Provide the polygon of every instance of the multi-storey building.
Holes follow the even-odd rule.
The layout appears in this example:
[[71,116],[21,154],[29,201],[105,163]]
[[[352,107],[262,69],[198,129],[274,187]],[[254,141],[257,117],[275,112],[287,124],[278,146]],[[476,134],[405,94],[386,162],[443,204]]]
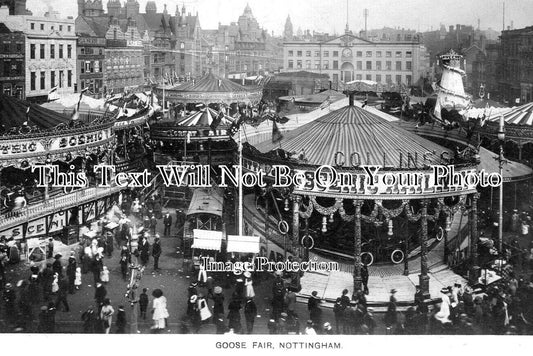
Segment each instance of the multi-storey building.
[[31,11],[27,10],[26,7],[26,0],[0,0],[0,6],[7,6],[9,10],[9,14],[12,15],[32,15]]
[[77,56],[78,54],[78,70],[77,74],[79,79],[80,89],[89,88],[89,92],[97,97],[100,97],[104,95],[104,67],[106,44],[106,40],[104,36],[100,37],[95,36],[91,36],[87,34],[78,33]]
[[498,80],[501,93],[507,100],[513,103],[523,103],[533,101],[533,26],[520,29],[502,31],[499,64],[499,75]]
[[24,99],[25,93],[25,71],[24,69],[25,37],[24,33],[17,31],[12,31],[0,22],[0,92],[6,95],[16,96],[21,99]]
[[379,83],[412,85],[420,79],[427,76],[429,68],[429,59],[425,47],[418,41],[388,42],[373,42],[359,38],[347,32],[346,34],[328,41],[299,41],[285,42],[283,46],[284,72],[299,71],[303,70],[318,73],[328,74],[333,83],[340,82],[346,83],[355,80],[371,80]]
[[57,87],[60,93],[74,93],[76,86],[76,78],[77,62],[76,58],[77,38],[75,32],[74,19],[60,19],[51,15],[47,17],[38,17],[22,15],[9,15],[4,7],[0,12],[0,20],[11,30],[22,30],[25,36],[25,95],[27,99],[39,102],[46,100],[50,90]]

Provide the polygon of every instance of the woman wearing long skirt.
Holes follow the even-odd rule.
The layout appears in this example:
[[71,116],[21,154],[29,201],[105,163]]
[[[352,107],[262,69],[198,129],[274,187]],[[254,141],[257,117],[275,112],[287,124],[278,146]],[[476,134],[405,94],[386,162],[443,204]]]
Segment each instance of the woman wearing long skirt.
[[153,303],[153,312],[152,310],[153,316],[154,324],[152,328],[156,331],[160,331],[166,328],[166,320],[169,316],[167,308],[167,299],[163,296],[163,292],[159,289],[155,289],[152,294],[154,298]]

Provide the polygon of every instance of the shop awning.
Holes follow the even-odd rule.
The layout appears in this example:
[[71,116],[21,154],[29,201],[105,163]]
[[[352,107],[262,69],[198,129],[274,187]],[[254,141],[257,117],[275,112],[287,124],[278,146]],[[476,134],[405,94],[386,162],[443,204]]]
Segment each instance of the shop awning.
[[204,230],[198,229],[193,229],[193,235],[194,239],[192,247],[194,249],[213,250],[220,251],[221,247],[222,239],[223,235],[221,231]]
[[260,249],[260,238],[256,236],[248,236],[228,235],[228,241],[227,252],[248,253],[259,253]]

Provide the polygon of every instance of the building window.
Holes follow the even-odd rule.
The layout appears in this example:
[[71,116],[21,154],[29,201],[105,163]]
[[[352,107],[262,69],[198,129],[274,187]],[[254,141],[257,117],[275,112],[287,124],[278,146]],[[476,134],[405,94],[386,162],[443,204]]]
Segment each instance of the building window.
[[35,59],[36,44],[35,46],[35,44],[30,44],[30,59]]
[[69,60],[72,56],[72,45],[67,45],[67,58],[69,58]]
[[33,30],[35,29],[35,23],[30,23],[30,29]]
[[339,78],[338,80],[338,74],[333,74],[333,82],[338,82]]
[[323,69],[325,70],[329,70],[329,61],[325,60],[324,62],[323,60]]
[[398,58],[401,58],[402,56],[402,52],[400,51],[396,51],[395,55],[397,59]]
[[311,69],[311,60],[306,60],[306,67],[304,68],[308,69]]
[[54,30],[54,26],[52,24],[51,28],[52,32]]
[[315,51],[315,57],[320,57],[320,51]]
[[297,57],[301,57],[302,55],[302,51],[297,51]]
[[338,62],[339,61],[335,60],[333,62],[333,69],[338,69]]
[[362,61],[358,61],[357,60],[356,65],[357,70],[362,70]]
[[50,58],[53,59],[55,58],[55,46],[56,45],[52,44],[50,46]]
[[386,51],[386,56],[387,58],[391,58],[392,56],[392,52],[390,51]]
[[10,51],[10,43],[8,42],[6,43],[4,43],[3,48],[3,52],[5,53],[9,53]]
[[386,75],[386,83],[388,84],[392,84],[392,76],[390,75]]
[[40,59],[45,59],[45,46],[46,45],[42,44],[40,46]]
[[356,57],[362,57],[362,51],[357,51],[356,53]]
[[81,61],[81,64],[80,69],[82,74],[85,73],[85,62],[83,61]]
[[60,44],[59,47],[59,58],[63,58],[63,44]]
[[402,69],[401,70],[402,66],[401,67],[402,62],[400,61],[396,61],[396,71],[401,71]]
[[67,27],[67,31],[70,32],[71,32],[71,25],[68,25]]
[[337,51],[333,51],[333,57],[338,57],[339,56],[339,52]]
[[406,84],[409,86],[413,85],[412,84],[412,79],[411,75],[407,75],[406,78]]
[[356,80],[362,80],[362,74],[356,74]]
[[60,71],[59,72],[59,86],[60,88],[64,86],[64,82],[63,84],[64,78],[64,71],[62,70]]
[[366,61],[366,70],[372,70],[372,61]]
[[59,31],[63,31],[63,26],[61,25],[59,25]]
[[10,75],[10,69],[11,65],[9,61],[5,60],[4,62],[3,71],[5,77],[9,77]]
[[51,71],[50,84],[51,84],[50,87],[53,88],[56,86],[55,83],[55,78],[56,74],[54,70]]
[[396,82],[397,84],[401,84],[401,75],[396,75]]
[[315,69],[319,70],[320,68],[320,60],[317,60],[315,61],[315,65],[314,69]]
[[289,69],[293,69],[294,65],[294,61],[293,60],[289,60],[288,63],[288,67]]
[[290,57],[294,56],[294,54],[293,50],[289,50],[288,52],[288,56]]
[[302,60],[297,60],[297,69],[302,69]]
[[376,57],[381,58],[382,56],[382,52],[381,51],[377,51],[376,53]]
[[372,51],[366,51],[366,57],[372,57]]
[[376,82],[381,83],[382,78],[380,74],[377,74],[376,77]]
[[17,43],[16,46],[16,50],[18,53],[22,53],[22,45],[21,43]]
[[411,51],[407,51],[406,54],[406,58],[412,58],[412,52]]
[[40,24],[40,30],[43,31],[44,31],[45,27],[44,24]]
[[324,57],[329,57],[329,51],[324,51],[323,54]]
[[381,64],[383,63],[380,61],[376,61],[376,70],[381,70],[382,68]]
[[366,80],[367,80],[371,81],[372,79],[372,75],[368,74],[366,76]]
[[306,57],[311,57],[311,51],[306,51]]
[[30,75],[30,90],[34,91],[35,89],[36,91],[36,74],[35,72],[31,72]]
[[392,70],[392,62],[390,61],[386,61],[386,65],[385,70],[389,71]]
[[406,70],[412,70],[412,63],[411,61],[407,61],[406,64]]
[[47,72],[41,71],[40,74],[40,89],[43,90],[45,89],[45,79],[46,75],[44,74]]

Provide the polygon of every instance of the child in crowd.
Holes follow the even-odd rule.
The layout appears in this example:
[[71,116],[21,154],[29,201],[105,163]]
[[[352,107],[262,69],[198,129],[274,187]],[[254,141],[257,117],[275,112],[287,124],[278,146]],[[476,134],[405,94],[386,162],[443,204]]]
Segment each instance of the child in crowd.
[[109,281],[109,271],[107,267],[108,266],[103,266],[103,268],[100,274],[100,280],[103,282],[101,283],[107,284]]
[[74,283],[76,290],[79,290],[81,286],[82,282],[81,277],[82,279],[81,267],[77,267],[76,270],[75,279]]

